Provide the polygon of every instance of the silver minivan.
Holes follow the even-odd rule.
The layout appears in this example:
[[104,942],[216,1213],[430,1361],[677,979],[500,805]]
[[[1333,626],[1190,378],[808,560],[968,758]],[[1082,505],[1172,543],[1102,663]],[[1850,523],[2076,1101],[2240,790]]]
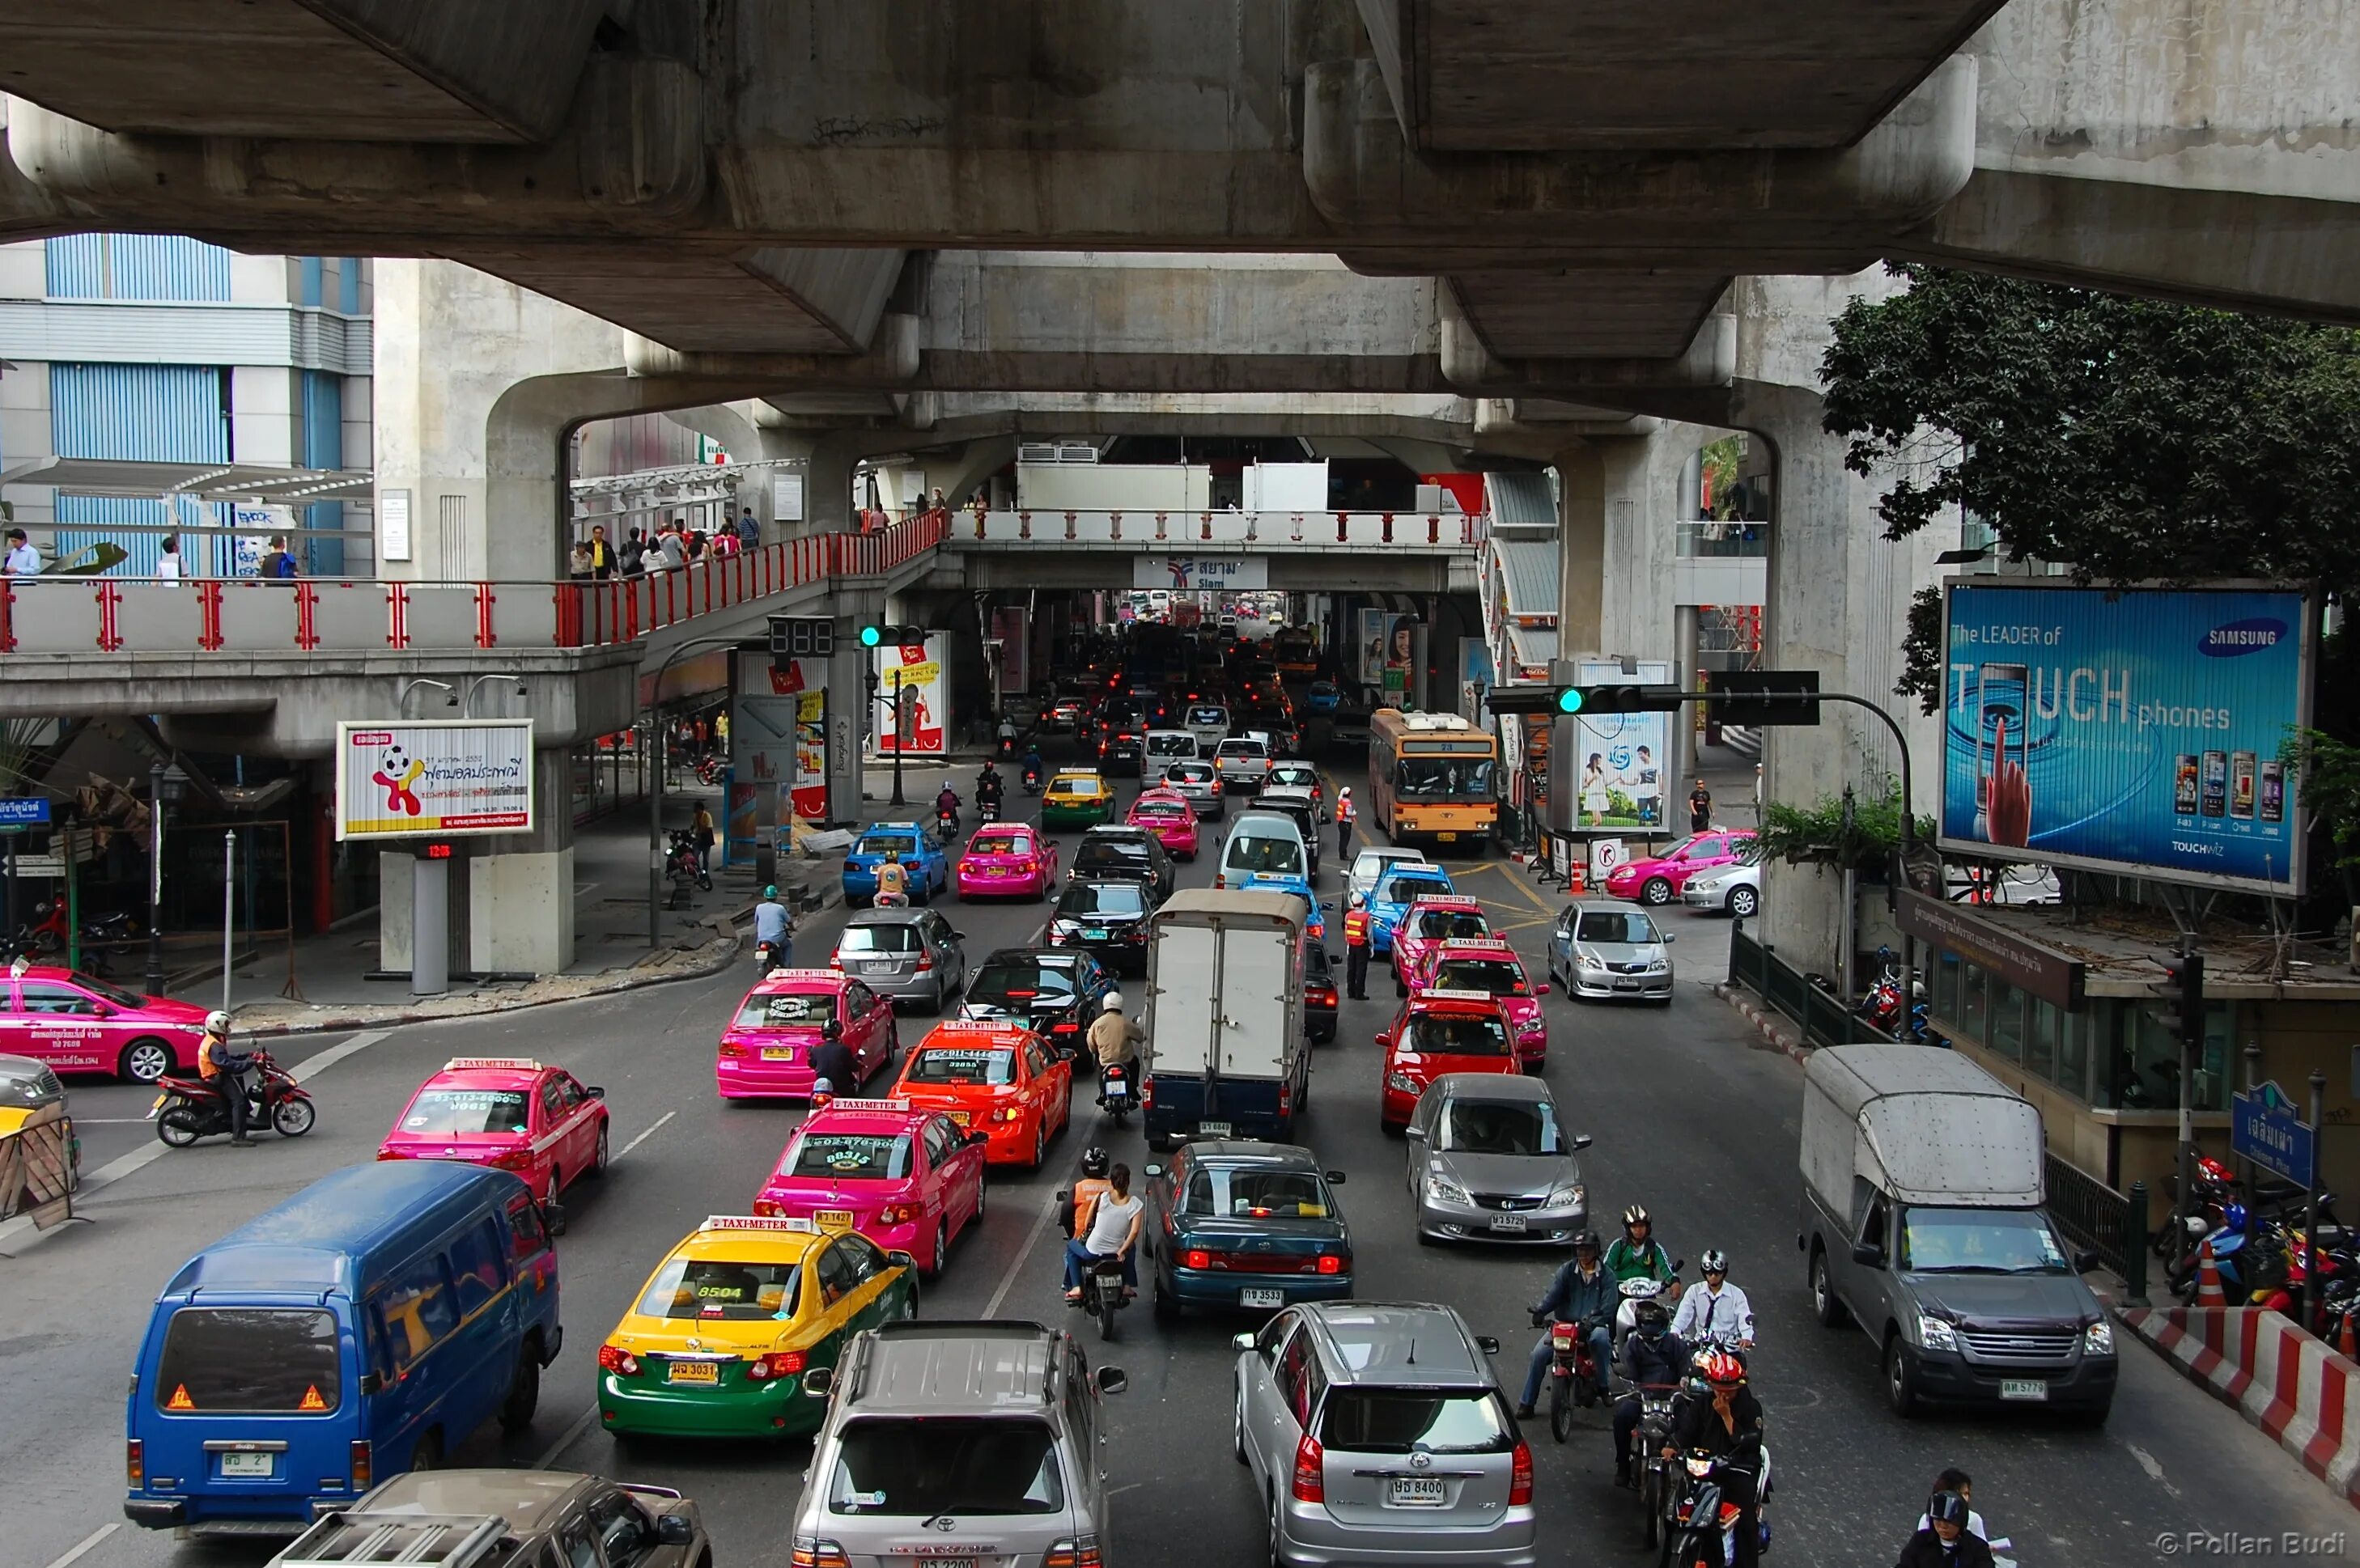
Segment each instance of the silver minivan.
[[1089,1368],[1079,1344],[1068,1334],[1023,1321],[909,1320],[855,1336],[836,1368],[814,1368],[803,1376],[804,1394],[831,1400],[793,1515],[792,1551],[796,1563],[867,1564],[919,1562],[1095,1563],[1103,1554],[1110,1492],[1102,1470],[1103,1396],[1122,1392],[1128,1381],[1118,1367]]
[[1259,1333],[1237,1334],[1232,1438],[1237,1460],[1248,1469],[1270,1532],[1270,1561],[1302,1565],[1450,1563],[1525,1568],[1536,1560],[1532,1457],[1488,1362],[1498,1343],[1473,1335],[1455,1310],[1437,1304],[1337,1301],[1298,1304],[1277,1314]]
[[938,1016],[963,989],[967,976],[962,933],[953,929],[941,912],[923,908],[890,907],[855,911],[845,923],[833,955],[833,965],[898,1004],[918,1004]]

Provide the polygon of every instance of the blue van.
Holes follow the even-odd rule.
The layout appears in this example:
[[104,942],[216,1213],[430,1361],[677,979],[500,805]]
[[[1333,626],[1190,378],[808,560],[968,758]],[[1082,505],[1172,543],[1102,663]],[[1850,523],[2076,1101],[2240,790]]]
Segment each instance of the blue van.
[[181,1267],[159,1296],[132,1376],[126,1419],[127,1518],[149,1529],[281,1519],[303,1524],[329,1508],[348,1506],[377,1483],[413,1468],[431,1468],[495,1415],[511,1432],[529,1426],[537,1402],[541,1371],[561,1348],[558,1280],[550,1232],[560,1222],[514,1173],[452,1162],[406,1160],[354,1167],[331,1174],[216,1242]]

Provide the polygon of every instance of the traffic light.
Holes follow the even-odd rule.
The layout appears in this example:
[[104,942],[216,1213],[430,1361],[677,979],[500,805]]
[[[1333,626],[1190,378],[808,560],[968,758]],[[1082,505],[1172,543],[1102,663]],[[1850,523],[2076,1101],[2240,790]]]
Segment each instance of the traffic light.
[[928,634],[923,627],[886,625],[870,625],[860,627],[859,641],[864,648],[873,649],[881,646],[922,644]]
[[2159,998],[2159,1005],[2149,1011],[2149,1016],[2191,1051],[2202,1051],[2205,1030],[2204,962],[2201,954],[2193,953],[2169,953],[2159,961],[2166,977],[2152,987]]
[[1675,712],[1696,695],[1672,684],[1622,684],[1594,687],[1567,693],[1573,699],[1573,706],[1561,708],[1567,713],[1622,713],[1651,712]]
[[1582,693],[1577,688],[1540,683],[1513,683],[1491,686],[1485,700],[1491,712],[1499,715],[1539,713],[1570,713],[1579,710]]

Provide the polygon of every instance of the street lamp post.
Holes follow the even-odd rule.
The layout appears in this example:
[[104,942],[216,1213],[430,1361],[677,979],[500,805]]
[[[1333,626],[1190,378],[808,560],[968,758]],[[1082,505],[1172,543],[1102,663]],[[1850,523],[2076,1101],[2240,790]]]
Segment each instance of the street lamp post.
[[145,982],[148,996],[164,995],[165,980],[160,921],[161,861],[167,808],[179,802],[184,792],[188,776],[177,766],[158,761],[151,766],[150,878],[149,931]]

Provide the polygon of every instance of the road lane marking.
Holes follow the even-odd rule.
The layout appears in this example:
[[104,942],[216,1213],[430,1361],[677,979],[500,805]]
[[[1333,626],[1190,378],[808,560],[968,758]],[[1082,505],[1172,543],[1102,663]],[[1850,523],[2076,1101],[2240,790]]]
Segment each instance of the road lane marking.
[[678,1114],[676,1110],[667,1112],[656,1121],[628,1142],[620,1151],[609,1158],[610,1164],[628,1155]]
[[2181,1496],[2180,1489],[2167,1479],[2163,1467],[2152,1454],[2139,1446],[2126,1443],[2125,1446],[2133,1457],[2152,1479],[2161,1485],[2174,1498]]
[[994,1318],[1011,1290],[1026,1260],[1040,1236],[1058,1213],[1060,1206],[1053,1190],[1032,1226],[1012,1258],[981,1315],[985,1319]]
[[74,1546],[48,1564],[45,1568],[65,1568],[78,1561],[120,1528],[120,1521],[106,1524],[94,1530]]
[[341,1061],[389,1037],[391,1030],[379,1029],[358,1032],[337,1045],[320,1051],[290,1068],[290,1072],[300,1071],[303,1075],[314,1075]]
[[530,1467],[536,1470],[547,1469],[563,1453],[579,1440],[598,1416],[598,1406],[594,1402],[571,1423],[558,1440],[537,1458]]

